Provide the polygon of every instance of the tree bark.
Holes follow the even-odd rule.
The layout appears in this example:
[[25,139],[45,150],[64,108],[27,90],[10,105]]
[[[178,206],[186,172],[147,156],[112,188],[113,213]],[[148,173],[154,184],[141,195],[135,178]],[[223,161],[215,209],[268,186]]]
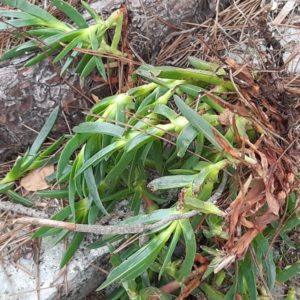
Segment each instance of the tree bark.
[[[107,0],[105,1],[97,1],[91,5],[99,14],[108,14],[122,5],[126,3],[129,17],[129,42],[136,52],[148,63],[155,64],[155,58],[166,38],[172,31],[192,28],[184,23],[201,23],[208,18],[214,15],[216,6],[217,0],[130,0]],[[219,4],[221,8],[228,4],[230,0],[220,0]]]
[[[78,93],[65,83],[60,78],[47,61],[41,63],[31,68],[24,68],[22,66],[27,57],[0,64],[0,161],[7,160],[30,145],[43,125],[53,108],[60,104],[71,126],[82,119],[81,110],[87,108],[86,100]],[[67,128],[63,116],[53,129],[56,135],[66,132]],[[71,84],[76,85],[76,76],[72,76],[68,79]]]
[[[49,62],[45,61],[31,68],[22,67],[27,58],[22,58],[0,64],[0,161],[6,160],[27,147],[32,143],[37,134],[29,128],[39,131],[52,109],[58,105],[62,107],[71,126],[81,120],[83,116],[81,113],[82,109],[86,109],[89,105],[82,95],[74,90],[59,77]],[[133,52],[142,57],[146,62],[155,64],[155,57],[164,41],[172,31],[189,28],[183,22],[198,23],[213,15],[216,1],[200,0],[121,0],[98,0],[91,5],[99,14],[106,15],[125,4],[128,10],[129,24],[129,32],[128,39]],[[66,121],[61,121],[54,129],[54,134],[60,134],[67,131]],[[71,76],[67,81],[78,88],[77,76]],[[222,4],[228,1],[221,0]]]

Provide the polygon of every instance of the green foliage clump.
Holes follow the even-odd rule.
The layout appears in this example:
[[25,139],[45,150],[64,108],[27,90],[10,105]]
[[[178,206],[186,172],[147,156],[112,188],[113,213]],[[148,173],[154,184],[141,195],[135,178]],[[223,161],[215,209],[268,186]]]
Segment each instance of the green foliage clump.
[[[118,49],[121,36],[123,17],[123,13],[120,9],[114,12],[105,20],[101,19],[99,15],[90,7],[88,3],[81,1],[82,5],[94,20],[94,25],[89,25],[80,13],[76,9],[66,2],[62,0],[52,0],[52,3],[65,15],[73,22],[70,24],[59,20],[48,12],[36,5],[31,4],[24,0],[1,0],[0,2],[6,5],[19,9],[20,10],[0,10],[0,17],[4,17],[7,19],[0,22],[0,30],[26,28],[20,35],[27,37],[28,41],[9,50],[1,56],[1,60],[5,60],[20,56],[33,51],[41,52],[25,63],[25,66],[31,66],[55,54],[57,56],[53,59],[53,63],[62,62],[61,75],[65,72],[72,63],[78,59],[80,52],[80,47],[85,53],[76,64],[75,71],[80,74],[81,82],[96,69],[103,78],[107,80],[105,66],[101,57],[105,54],[113,56],[125,56]],[[110,45],[107,34],[108,29],[115,29],[114,35]]]
[[[154,67],[146,65],[137,70],[136,75],[150,82],[120,94],[103,99],[92,108],[85,122],[75,127],[73,136],[65,137],[67,142],[59,155],[50,156],[64,142],[60,140],[40,153],[37,152],[53,124],[57,115],[57,109],[53,112],[34,145],[17,163],[1,182],[1,188],[12,183],[28,171],[45,163],[45,151],[51,163],[57,163],[57,170],[52,180],[66,186],[66,190],[41,192],[37,194],[49,197],[68,198],[69,205],[51,219],[87,224],[93,224],[102,216],[109,214],[120,200],[128,199],[133,216],[120,223],[121,226],[132,225],[140,226],[158,222],[163,219],[193,211],[198,213],[191,219],[181,219],[170,222],[147,233],[150,241],[144,245],[134,242],[120,255],[113,255],[114,268],[101,288],[105,287],[115,282],[121,282],[129,294],[140,289],[140,280],[146,276],[147,280],[159,285],[171,278],[183,283],[189,276],[193,268],[197,247],[194,229],[198,222],[205,219],[209,226],[206,233],[209,237],[228,238],[221,226],[225,213],[213,203],[211,197],[219,185],[226,172],[233,172],[239,160],[226,152],[223,145],[240,153],[234,147],[236,143],[231,127],[223,126],[218,117],[225,111],[221,104],[204,95],[206,88],[212,88],[215,84],[215,90],[232,91],[231,83],[209,70],[185,69],[170,67]],[[40,228],[33,237],[57,236],[57,243],[70,234],[67,230],[62,229]],[[62,261],[61,266],[66,264],[79,246],[84,236],[83,232],[76,232]],[[235,116],[238,130],[241,136],[252,129],[251,123],[243,117]],[[108,242],[113,252],[112,242],[126,240],[129,236],[113,235],[91,246],[96,247]],[[182,240],[185,244],[185,259],[174,259],[174,251]],[[164,191],[182,188],[182,195],[168,200]],[[251,164],[256,163],[252,158],[245,156],[244,160]],[[27,161],[30,156],[30,163],[18,163],[21,160]],[[149,199],[145,208],[144,198]],[[141,213],[146,208],[146,214]]]
[[[112,270],[100,289],[119,282],[122,286],[114,292],[109,299],[148,299],[155,295],[161,299],[173,299],[180,287],[185,294],[185,286],[195,296],[204,294],[209,299],[235,299],[237,294],[244,299],[266,299],[276,282],[285,282],[299,273],[299,261],[284,270],[276,269],[269,242],[276,234],[278,223],[274,222],[263,232],[256,236],[243,260],[235,262],[236,268],[225,273],[222,268],[234,261],[236,257],[229,257],[221,248],[229,238],[228,232],[225,228],[228,203],[236,198],[240,185],[233,180],[238,168],[250,168],[257,164],[256,156],[251,154],[247,146],[258,139],[262,132],[251,120],[227,109],[227,103],[236,99],[236,88],[228,78],[224,67],[195,58],[188,58],[194,68],[156,67],[145,65],[139,68],[134,75],[142,83],[124,93],[102,99],[92,107],[84,123],[73,128],[73,134],[61,138],[43,150],[41,148],[55,122],[59,112],[58,107],[53,111],[32,146],[23,157],[19,157],[12,168],[0,182],[0,193],[24,205],[31,206],[33,202],[17,194],[13,188],[18,179],[33,169],[50,164],[56,164],[56,172],[46,179],[51,183],[59,183],[63,189],[36,192],[42,197],[66,199],[69,204],[51,218],[52,220],[92,225],[98,220],[114,211],[120,201],[126,199],[131,216],[118,223],[121,233],[105,235],[89,247],[96,248],[107,244],[111,252]],[[120,34],[122,17],[119,12],[114,13],[105,21],[101,20],[85,2],[81,3],[96,21],[96,25],[88,26],[80,14],[63,1],[52,1],[56,6],[72,19],[77,28],[59,21],[46,12],[24,1],[0,1],[18,8],[23,11],[1,11],[0,15],[13,18],[7,22],[0,24],[1,28],[30,26],[37,27],[26,32],[43,40],[43,53],[33,59],[29,64],[45,58],[44,54],[51,55],[59,49],[62,50],[53,61],[60,61],[72,50],[71,58],[77,55],[75,46],[122,55],[117,50]],[[78,248],[86,233],[80,232],[70,232],[66,229],[43,227],[34,232],[34,237],[56,236],[56,244],[69,235],[72,240],[61,262],[62,267],[68,263]],[[288,199],[287,221],[280,233],[281,238],[291,247],[297,247],[288,237],[288,232],[300,224],[296,213],[296,197],[293,193]],[[100,57],[85,54],[77,67],[84,79],[96,66],[104,78],[105,74]],[[5,53],[4,60],[39,48],[34,39]],[[148,228],[152,225],[157,225],[144,232],[146,240],[133,238],[126,228]],[[108,46],[104,33],[114,25],[116,28],[112,44]],[[216,205],[224,189],[230,192],[225,206]],[[123,249],[120,253],[114,248],[122,242]],[[266,281],[260,284],[261,274],[266,274]],[[289,289],[289,297],[295,295],[294,289]],[[63,68],[63,72],[70,63],[69,57]],[[199,224],[204,224],[200,233],[198,229]]]

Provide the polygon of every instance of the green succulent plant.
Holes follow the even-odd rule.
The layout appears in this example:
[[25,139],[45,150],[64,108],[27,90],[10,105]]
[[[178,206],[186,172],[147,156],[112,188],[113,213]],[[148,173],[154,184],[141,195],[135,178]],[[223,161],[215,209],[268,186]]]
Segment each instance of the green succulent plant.
[[[54,216],[52,220],[63,220],[77,223],[94,224],[97,219],[110,213],[119,199],[128,199],[130,208],[134,216],[123,221],[120,225],[141,225],[154,223],[168,217],[196,210],[198,215],[191,219],[175,220],[148,233],[150,240],[146,245],[140,246],[135,242],[117,260],[115,267],[101,287],[101,289],[115,282],[121,282],[131,292],[136,278],[146,273],[159,258],[162,264],[158,275],[159,281],[169,276],[183,283],[192,271],[196,249],[196,238],[194,232],[195,220],[203,217],[207,218],[210,229],[207,234],[227,239],[219,224],[225,213],[209,200],[227,170],[239,164],[238,157],[233,157],[224,150],[223,145],[239,154],[239,150],[234,148],[236,143],[233,135],[225,136],[231,129],[221,125],[218,116],[225,110],[222,106],[203,94],[205,89],[214,86],[223,90],[232,91],[232,84],[211,70],[185,69],[169,67],[154,67],[145,65],[137,70],[135,74],[150,82],[143,85],[130,89],[125,93],[103,99],[93,107],[86,121],[73,129],[74,135],[67,137],[68,141],[57,159],[56,181],[66,186],[66,190],[37,192],[40,196],[68,198],[69,205]],[[35,233],[33,237],[57,236],[57,243],[70,233],[63,229],[43,227]],[[73,234],[71,243],[62,261],[61,267],[68,262],[78,247],[84,236],[83,232]],[[168,208],[160,208],[166,201],[163,191],[173,189],[184,189],[182,203],[176,198],[172,199]],[[182,238],[185,244],[185,259],[174,266],[173,257],[176,246]],[[15,166],[12,170],[2,181],[2,185],[17,179],[30,169],[24,169],[18,173]],[[252,128],[250,122],[236,122],[238,131],[243,134]],[[151,214],[140,214],[144,196],[149,197],[151,205],[145,209]],[[110,244],[115,240],[121,240],[128,237],[117,235],[105,241]],[[245,156],[244,160],[248,163],[256,163],[253,158]],[[191,62],[196,65],[202,61],[192,58]],[[157,178],[151,178],[151,172],[155,173]],[[245,118],[236,115],[237,121]],[[100,246],[98,241],[92,247]],[[16,172],[19,176],[10,176]],[[162,191],[161,197],[156,191]],[[196,100],[202,95],[201,101]],[[50,120],[55,120],[51,115]]]
[[[102,99],[92,107],[84,122],[73,128],[73,134],[62,137],[46,148],[42,146],[55,122],[59,112],[58,107],[53,111],[33,144],[22,157],[18,157],[13,167],[0,182],[0,194],[6,195],[12,200],[28,206],[35,205],[32,200],[25,198],[14,191],[15,184],[24,175],[34,169],[49,164],[55,164],[56,172],[47,178],[49,183],[59,183],[63,189],[40,191],[35,194],[43,197],[65,199],[69,204],[52,217],[52,221],[64,221],[78,224],[93,225],[98,220],[114,211],[120,201],[126,199],[131,216],[118,223],[119,233],[104,235],[89,248],[95,248],[107,245],[110,249],[113,268],[106,280],[98,289],[103,289],[114,283],[121,284],[108,299],[148,299],[154,296],[164,299],[173,299],[177,290],[167,292],[163,287],[175,282],[175,287],[184,289],[191,279],[202,276],[202,283],[193,288],[193,296],[205,295],[209,299],[236,299],[237,294],[244,299],[263,299],[274,287],[276,281],[285,282],[299,273],[299,261],[283,270],[276,268],[268,240],[275,236],[278,223],[274,222],[264,232],[257,235],[244,259],[235,262],[236,270],[218,271],[228,258],[218,246],[228,239],[228,234],[224,229],[226,213],[216,202],[224,189],[229,189],[233,200],[239,188],[231,179],[238,168],[257,165],[256,157],[248,154],[247,143],[241,147],[240,140],[254,142],[259,138],[262,132],[251,120],[235,112],[231,117],[233,122],[221,122],[228,112],[224,103],[235,97],[236,88],[226,75],[226,70],[219,65],[191,57],[189,61],[194,68],[187,68],[142,66],[133,74],[143,83],[123,93]],[[16,7],[22,11],[0,11],[0,16],[12,18],[1,23],[2,29],[27,26],[36,27],[25,33],[43,40],[42,45],[38,45],[35,38],[7,52],[1,59],[7,59],[41,48],[43,52],[33,59],[29,64],[45,58],[45,50],[49,56],[60,50],[54,61],[61,61],[68,53],[72,52],[65,62],[62,73],[78,53],[75,48],[80,47],[121,55],[117,49],[120,37],[122,18],[120,11],[115,12],[105,22],[83,1],[83,6],[93,17],[96,24],[89,27],[79,13],[63,1],[53,1],[75,24],[69,25],[58,20],[43,10],[22,0],[16,1],[0,0],[0,2]],[[61,262],[61,268],[68,263],[84,239],[85,232],[71,232],[64,228],[41,227],[34,233],[33,238],[55,236],[55,244],[70,236],[70,243]],[[291,247],[297,247],[288,237],[288,232],[300,224],[296,212],[296,194],[290,194],[287,205],[287,221],[280,233],[281,238]],[[99,56],[85,54],[77,66],[82,78],[86,77],[93,68],[97,67],[101,75],[105,76],[103,65]],[[198,252],[210,261],[201,275],[197,273],[196,258]],[[132,239],[132,234],[126,228],[147,228],[152,228],[142,232],[146,239]],[[105,32],[115,26],[115,34],[110,47],[107,43]],[[258,279],[261,273],[266,274],[266,282],[261,285]],[[291,287],[288,294],[289,298],[295,296],[295,291]],[[205,227],[201,232],[197,232],[197,226],[204,223]],[[115,247],[124,242],[122,252]],[[210,97],[208,91],[218,97]],[[220,288],[225,282],[227,288]]]
[[[123,14],[121,10],[114,11],[105,21],[90,7],[88,3],[81,1],[82,6],[90,14],[95,23],[90,25],[76,9],[66,2],[62,0],[52,0],[53,5],[70,19],[71,23],[62,22],[45,10],[24,0],[1,0],[0,3],[10,6],[19,10],[0,10],[0,17],[2,17],[2,22],[0,22],[0,30],[24,28],[20,36],[25,36],[28,40],[22,44],[11,49],[2,55],[1,60],[5,60],[20,56],[34,51],[39,53],[26,62],[25,66],[31,66],[45,59],[54,55],[53,63],[61,62],[61,76],[73,62],[76,72],[80,74],[81,82],[96,69],[103,78],[107,80],[106,70],[102,58],[103,54],[121,57],[125,55],[118,50],[121,34],[123,18]],[[107,34],[108,29],[115,29],[114,34],[110,45]],[[80,48],[87,50],[93,51],[93,55],[88,53],[80,55]]]

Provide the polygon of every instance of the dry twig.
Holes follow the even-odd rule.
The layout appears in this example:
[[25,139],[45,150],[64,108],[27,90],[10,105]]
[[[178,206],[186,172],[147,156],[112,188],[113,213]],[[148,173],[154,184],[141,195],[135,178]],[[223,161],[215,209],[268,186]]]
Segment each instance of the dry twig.
[[128,234],[143,233],[160,227],[168,224],[173,221],[190,218],[200,213],[195,210],[193,210],[187,213],[179,214],[172,215],[160,221],[153,224],[136,224],[132,225],[128,224],[122,225],[99,225],[77,224],[60,221],[51,220],[39,218],[35,218],[25,217],[16,219],[13,223],[22,224],[29,224],[33,225],[42,226],[52,227],[66,229],[72,231],[88,233],[101,234]]
[[8,201],[4,201],[0,200],[0,210],[6,211],[7,212],[11,212],[15,213],[32,217],[37,218],[45,218],[49,217],[49,215],[41,211],[38,211],[34,209],[26,207],[22,205]]

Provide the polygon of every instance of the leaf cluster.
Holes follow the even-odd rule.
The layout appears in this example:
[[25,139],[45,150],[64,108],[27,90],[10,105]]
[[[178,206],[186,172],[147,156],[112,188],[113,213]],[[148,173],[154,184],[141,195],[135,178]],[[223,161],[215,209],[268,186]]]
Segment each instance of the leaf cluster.
[[[55,157],[56,171],[49,180],[59,183],[65,189],[39,192],[41,196],[66,199],[69,204],[51,218],[55,220],[86,224],[93,224],[102,217],[110,214],[121,200],[127,199],[132,216],[120,222],[119,226],[152,224],[174,215],[196,210],[199,214],[193,218],[173,221],[146,233],[147,241],[132,239],[130,235],[106,235],[89,247],[94,248],[108,245],[111,252],[112,270],[100,289],[119,282],[122,286],[114,292],[110,299],[146,299],[157,293],[163,299],[170,299],[176,294],[176,290],[165,293],[163,288],[172,281],[183,287],[194,280],[194,273],[206,280],[192,289],[193,295],[204,295],[209,299],[235,299],[237,294],[246,299],[253,300],[265,295],[267,289],[272,290],[276,280],[283,282],[296,275],[299,269],[299,263],[277,273],[273,257],[269,252],[269,240],[275,233],[270,231],[268,236],[261,234],[257,236],[244,260],[236,263],[235,273],[230,270],[227,274],[217,268],[227,259],[217,247],[229,238],[224,230],[224,210],[213,200],[225,173],[233,177],[238,166],[256,164],[255,157],[248,155],[247,148],[239,143],[242,139],[253,142],[259,135],[251,121],[237,114],[232,116],[231,122],[222,122],[226,110],[222,103],[233,90],[232,83],[224,77],[224,69],[195,58],[189,58],[194,68],[156,67],[144,65],[135,72],[145,83],[123,93],[105,98],[95,104],[84,122],[73,128],[73,134],[67,137],[61,153]],[[18,162],[1,182],[0,191],[11,194],[12,183],[29,170],[37,166],[40,160],[40,147],[58,115],[56,109],[46,123],[35,143],[28,152],[33,157],[28,168],[24,168],[24,157],[20,168]],[[71,233],[64,229],[43,227],[35,232],[34,237],[56,236],[55,244],[71,234],[71,242],[61,262],[62,267],[72,258],[84,237],[82,232]],[[197,258],[201,250],[202,262],[211,261],[201,274],[197,267]],[[284,233],[297,224],[291,209],[291,220]],[[268,276],[265,286],[260,284],[258,279],[263,272]],[[207,89],[219,95],[222,101],[207,96]],[[220,292],[222,283],[232,282],[231,288]],[[205,229],[198,233],[197,228],[199,224],[204,224]],[[115,249],[119,243],[123,243],[121,253]],[[63,143],[57,141],[51,149],[57,149],[55,145]],[[54,152],[46,149],[48,155]]]
[[[84,79],[96,69],[105,81],[107,79],[105,65],[102,59],[103,54],[114,56],[123,56],[123,53],[118,50],[118,46],[121,36],[123,17],[123,12],[120,10],[115,11],[104,21],[89,4],[81,0],[82,7],[90,14],[95,23],[90,25],[76,9],[66,2],[62,0],[52,0],[53,5],[72,21],[70,23],[62,22],[45,10],[38,6],[30,3],[25,0],[1,0],[0,2],[19,10],[0,10],[0,17],[2,17],[0,24],[0,30],[15,29],[24,29],[21,35],[27,37],[27,41],[9,50],[1,56],[1,60],[5,60],[20,56],[32,52],[38,52],[38,54],[26,62],[25,66],[31,66],[54,55],[53,63],[61,62],[61,76],[73,64],[76,73],[80,74],[81,83],[83,83]],[[114,34],[110,43],[107,33],[108,29],[114,29]],[[85,50],[86,54],[80,56],[81,48]],[[90,50],[94,54],[89,54]]]

